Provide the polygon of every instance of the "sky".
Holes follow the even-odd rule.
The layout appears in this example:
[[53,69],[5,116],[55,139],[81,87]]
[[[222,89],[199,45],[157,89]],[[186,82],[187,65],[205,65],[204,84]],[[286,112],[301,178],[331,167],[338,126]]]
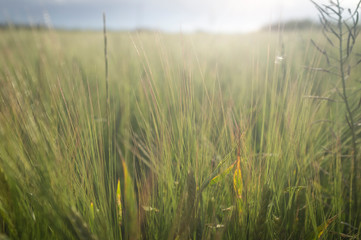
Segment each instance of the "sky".
[[[107,17],[107,28],[117,30],[149,29],[173,32],[182,32],[203,31],[229,33],[254,31],[268,24],[281,21],[300,19],[317,19],[317,12],[310,0],[0,0],[0,22],[22,23],[29,24],[46,24],[53,27],[75,29],[102,29],[102,13],[105,12]],[[355,6],[358,0],[340,0],[348,7]],[[319,0],[320,3],[327,1]]]

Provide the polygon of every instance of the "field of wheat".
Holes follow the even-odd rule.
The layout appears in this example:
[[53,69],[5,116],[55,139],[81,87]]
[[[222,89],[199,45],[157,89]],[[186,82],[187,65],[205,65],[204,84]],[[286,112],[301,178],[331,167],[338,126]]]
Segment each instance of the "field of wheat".
[[[287,31],[282,30],[233,35],[197,33],[189,34],[171,34],[155,32],[114,32],[68,31],[37,29],[15,29],[11,27],[0,31],[0,239],[274,239],[359,239],[361,233],[360,166],[359,138],[361,134],[360,90],[361,86],[360,43],[356,40],[350,55],[347,39],[337,47],[337,39],[326,39],[319,29]],[[338,60],[343,50],[349,57],[341,69]]]

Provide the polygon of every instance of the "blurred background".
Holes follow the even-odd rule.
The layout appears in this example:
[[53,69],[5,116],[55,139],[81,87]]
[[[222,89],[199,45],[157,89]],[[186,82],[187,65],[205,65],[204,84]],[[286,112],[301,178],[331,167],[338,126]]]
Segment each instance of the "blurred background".
[[[102,12],[106,12],[108,28],[114,30],[135,30],[143,29],[173,32],[189,32],[200,31],[220,33],[240,33],[255,31],[268,24],[283,21],[306,19],[316,20],[317,13],[311,1],[306,0],[189,0],[74,0],[0,0],[0,23],[5,24],[45,25],[51,27],[69,29],[92,29],[96,30],[102,28]],[[351,5],[355,0],[343,0],[343,6]]]

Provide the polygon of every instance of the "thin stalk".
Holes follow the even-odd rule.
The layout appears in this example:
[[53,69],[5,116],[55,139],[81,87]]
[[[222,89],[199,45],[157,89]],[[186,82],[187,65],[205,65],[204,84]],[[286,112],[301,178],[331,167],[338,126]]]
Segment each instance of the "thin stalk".
[[105,67],[105,72],[106,90],[106,112],[106,116],[108,127],[108,129],[110,125],[109,110],[110,103],[109,94],[109,89],[108,70],[108,62],[107,45],[107,41],[106,22],[106,15],[107,14],[103,13],[103,26],[104,44],[104,49]]

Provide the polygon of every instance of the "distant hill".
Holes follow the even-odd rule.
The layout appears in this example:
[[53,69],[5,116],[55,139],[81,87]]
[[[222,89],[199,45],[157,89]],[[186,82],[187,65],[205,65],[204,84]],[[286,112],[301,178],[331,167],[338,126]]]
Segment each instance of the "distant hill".
[[10,29],[8,28],[17,29],[47,29],[47,27],[45,25],[41,24],[32,25],[28,24],[24,24],[10,23],[12,24],[4,23],[0,23],[0,29]]
[[283,22],[273,23],[269,25],[266,25],[260,29],[264,31],[269,31],[269,30],[273,31],[277,31],[281,30],[282,31],[287,31],[300,30],[315,29],[323,27],[318,23],[312,20],[308,19],[303,19],[305,20],[292,20]]
[[[318,23],[312,20],[306,19],[302,20],[293,20],[282,22],[277,22],[266,25],[265,25],[259,30],[264,31],[292,31],[297,30],[318,29],[322,27],[319,23]],[[12,24],[6,23],[1,23],[0,21],[0,29],[10,29],[8,28],[17,29],[34,29],[41,30],[48,29],[47,25],[41,24],[37,24],[33,25],[20,23],[10,23]],[[137,28],[130,31],[139,32],[161,32],[160,30],[143,28]],[[198,33],[206,33],[206,31],[198,30],[200,31],[195,31]],[[69,30],[77,30],[75,29],[66,29]],[[55,29],[61,30],[61,28],[57,28]],[[77,29],[80,30],[82,29]],[[121,31],[123,30],[118,30]]]

